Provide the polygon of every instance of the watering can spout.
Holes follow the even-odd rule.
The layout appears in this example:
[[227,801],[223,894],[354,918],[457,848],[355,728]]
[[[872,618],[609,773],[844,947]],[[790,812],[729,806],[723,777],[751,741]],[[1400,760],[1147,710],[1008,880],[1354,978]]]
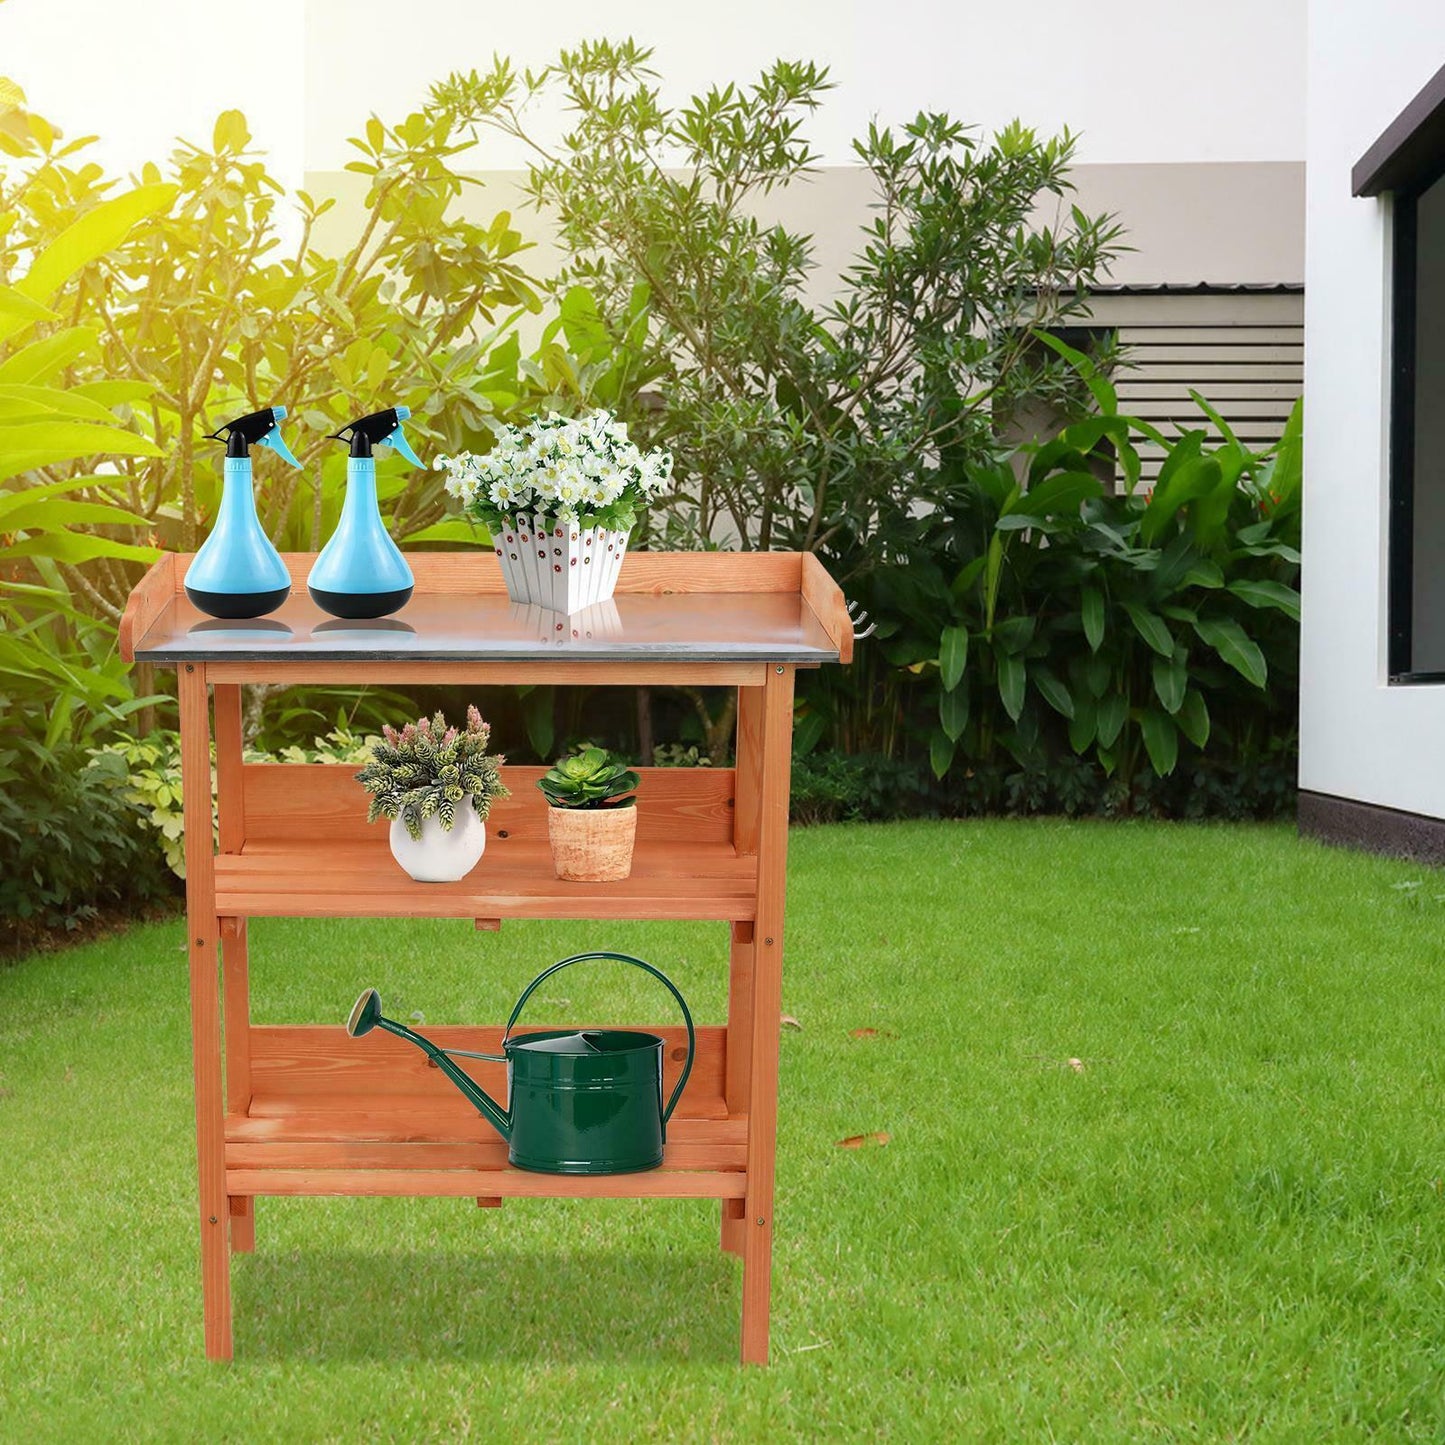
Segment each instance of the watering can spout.
[[[382,1015],[379,995],[375,988],[367,988],[358,998],[346,1023],[346,1032],[353,1037],[359,1037],[378,1027],[412,1043],[421,1049],[428,1057],[488,1121],[509,1144],[512,1131],[512,1119],[447,1053],[416,1032]],[[500,1063],[506,1061],[502,1056],[468,1055],[472,1057],[496,1058]]]

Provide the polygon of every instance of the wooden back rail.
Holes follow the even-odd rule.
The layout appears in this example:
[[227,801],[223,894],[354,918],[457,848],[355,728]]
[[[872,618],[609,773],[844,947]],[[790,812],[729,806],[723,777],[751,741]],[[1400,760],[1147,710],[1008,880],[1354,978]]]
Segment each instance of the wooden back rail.
[[[240,807],[223,798],[224,852],[241,852],[245,845],[304,839],[386,846],[387,823],[366,824],[368,796],[355,778],[356,767],[333,764],[249,764],[239,767]],[[735,772],[725,768],[640,768],[645,806],[638,809],[638,846],[674,844],[731,844],[734,838]],[[488,822],[489,836],[545,845],[548,837],[547,801],[535,784],[545,770],[534,766],[506,766],[501,774],[512,795],[494,802]]]
[[[283,1098],[304,1107],[307,1100],[405,1098],[413,1105],[430,1100],[439,1109],[473,1113],[472,1106],[415,1045],[378,1030],[360,1039],[348,1039],[338,1026],[251,1026],[252,1110],[262,1109],[265,1096]],[[724,1096],[726,1069],[726,1030],[721,1026],[697,1026],[694,1066],[676,1112],[678,1117],[719,1118],[728,1116]],[[425,1036],[440,1047],[499,1053],[503,1029],[499,1026],[423,1026]],[[686,1032],[683,1026],[646,1024],[642,1030],[664,1038],[664,1093],[669,1097],[686,1058]],[[507,1085],[505,1064],[460,1058],[455,1062],[505,1107]],[[639,1027],[635,1024],[551,1024],[523,1022],[517,1028],[519,1035],[548,1028]]]

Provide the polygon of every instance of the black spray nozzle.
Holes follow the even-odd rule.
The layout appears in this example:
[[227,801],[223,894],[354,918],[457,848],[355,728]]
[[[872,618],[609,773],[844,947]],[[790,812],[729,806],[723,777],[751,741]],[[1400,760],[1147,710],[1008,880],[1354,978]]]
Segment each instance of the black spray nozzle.
[[410,408],[402,406],[390,408],[353,421],[330,438],[350,443],[350,456],[354,458],[371,458],[374,445],[385,445],[393,447],[416,466],[423,465],[408,443],[401,429],[401,423],[410,417]]
[[262,409],[225,423],[209,438],[227,441],[227,458],[248,457],[252,445],[264,445],[275,451],[298,469],[301,465],[291,453],[280,433],[279,425],[288,412],[284,405]]

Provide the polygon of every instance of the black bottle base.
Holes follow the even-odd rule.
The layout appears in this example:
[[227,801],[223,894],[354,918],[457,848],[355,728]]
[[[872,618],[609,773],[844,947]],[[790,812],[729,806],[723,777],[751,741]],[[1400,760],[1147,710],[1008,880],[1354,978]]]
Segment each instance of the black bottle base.
[[413,586],[381,592],[340,592],[324,590],[308,585],[308,593],[317,606],[339,618],[360,620],[379,618],[400,610],[411,599]]
[[277,609],[290,595],[290,587],[257,592],[224,593],[204,590],[186,585],[185,589],[187,596],[198,609],[213,617],[223,619],[248,619],[261,617]]

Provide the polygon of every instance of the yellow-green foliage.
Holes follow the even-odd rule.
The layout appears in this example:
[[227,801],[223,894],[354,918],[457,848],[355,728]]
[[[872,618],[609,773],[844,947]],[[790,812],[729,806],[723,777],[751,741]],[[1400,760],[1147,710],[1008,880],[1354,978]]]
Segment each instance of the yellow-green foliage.
[[[91,765],[110,774],[113,789],[139,812],[143,824],[156,832],[168,866],[180,879],[185,877],[180,748],[178,733],[161,730],[140,739],[121,739],[94,750]],[[246,762],[327,763],[354,765],[364,761],[380,738],[360,737],[339,724],[324,736],[315,738],[313,748],[287,747],[276,755],[249,749],[245,755]],[[214,745],[212,749],[212,791],[215,795]],[[218,822],[213,814],[213,829],[218,830]]]

